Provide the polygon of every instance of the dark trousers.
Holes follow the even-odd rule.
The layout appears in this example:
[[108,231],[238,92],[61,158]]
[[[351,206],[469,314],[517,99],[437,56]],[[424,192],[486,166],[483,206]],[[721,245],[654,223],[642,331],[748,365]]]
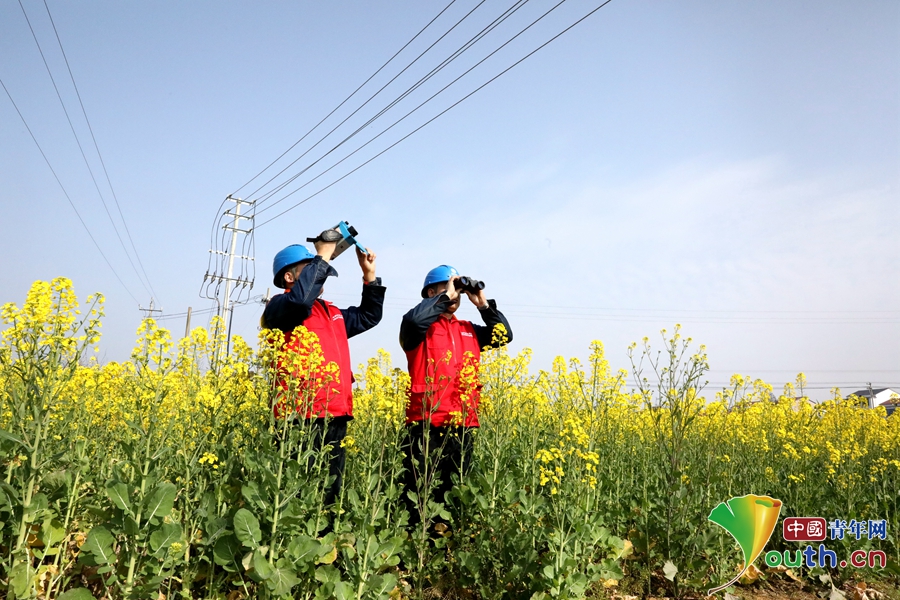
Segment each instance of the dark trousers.
[[[329,476],[332,480],[331,485],[325,489],[324,506],[333,505],[340,493],[346,457],[345,449],[341,444],[346,435],[349,417],[336,417],[328,419],[313,419],[313,433],[312,442],[314,450],[318,453],[324,445],[331,445],[331,449],[329,461]],[[310,460],[315,461],[314,455]]]
[[[472,456],[474,427],[454,426],[436,426],[422,422],[407,424],[401,443],[401,448],[404,454],[404,490],[419,495],[424,493],[427,482],[424,478],[430,478],[432,482],[429,499],[444,503],[446,494],[453,486],[453,476],[465,475],[470,469]],[[421,523],[420,507],[404,493],[402,497],[410,516],[410,525]],[[428,460],[426,464],[426,444]]]
[[311,446],[314,452],[308,457],[308,466],[311,471],[314,467],[319,454],[325,445],[331,445],[328,467],[328,474],[331,481],[330,485],[325,488],[324,506],[333,505],[340,493],[346,456],[345,449],[340,445],[346,435],[349,416],[307,419],[301,426],[307,428],[309,435],[308,441],[302,442],[299,448],[291,453],[292,458],[296,459]]

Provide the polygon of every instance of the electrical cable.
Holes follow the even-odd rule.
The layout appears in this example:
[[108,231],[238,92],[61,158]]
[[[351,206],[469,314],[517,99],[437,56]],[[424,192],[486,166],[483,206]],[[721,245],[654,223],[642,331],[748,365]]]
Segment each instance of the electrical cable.
[[[156,321],[160,321],[169,320],[177,318],[182,318],[188,315],[187,311],[182,313],[163,314],[159,317],[155,318]],[[206,309],[200,309],[196,311],[192,311],[190,315],[199,315],[217,311],[217,308],[210,308]]]
[[[342,121],[323,136],[314,144],[265,183],[250,194],[251,197],[304,157],[345,123],[377,96],[446,36],[465,20],[487,0],[482,0],[460,19],[448,30],[391,79],[379,89]],[[283,183],[278,186],[272,191],[263,196],[261,202],[279,191],[339,147],[359,131],[359,129],[343,140],[317,160]]]
[[[826,319],[815,320],[785,319],[778,320],[774,319],[722,318],[715,318],[691,317],[677,317],[678,323],[737,324],[758,324],[762,323],[776,325],[865,325],[898,324],[900,320],[872,320]],[[571,315],[535,312],[503,311],[508,315],[527,319],[532,318],[587,321],[604,321],[648,323],[664,319],[671,319],[671,317],[655,316],[617,315]]]
[[69,203],[89,237],[102,257],[121,285],[137,304],[139,304],[138,300],[121,278],[104,253],[89,229],[62,183],[25,119],[2,80],[0,78],[0,84],[3,88],[38,149]]
[[[655,313],[671,312],[686,313],[719,313],[742,314],[874,314],[888,313],[893,314],[900,314],[900,310],[735,310],[707,309],[637,308],[615,307],[578,306],[562,305],[539,305],[512,303],[504,302],[504,306],[513,306],[527,308],[549,308],[569,311],[576,310],[613,311]],[[416,304],[422,300],[420,296],[391,296],[395,300],[409,302]],[[333,294],[337,296],[350,296],[350,294]]]
[[53,18],[46,0],[43,0],[45,8],[67,68],[72,84],[77,96],[79,103],[107,182],[113,197],[119,215],[121,219],[132,249],[140,267],[142,273],[147,282],[153,297],[162,305],[159,295],[155,291],[145,269],[135,245],[126,221],[123,214],[116,194],[94,133],[88,117],[70,65]]
[[[263,204],[322,160],[358,134],[411,94],[493,30],[528,2],[530,0],[517,0],[514,4],[477,33],[424,76],[389,103],[323,155],[294,175],[257,199],[257,206]],[[405,71],[429,51],[484,2],[481,2],[417,57],[412,62],[361,105],[299,157],[287,166],[267,183],[283,173],[329,136],[392,83]],[[492,55],[490,55],[474,66],[479,65]]]
[[301,142],[310,134],[354,96],[356,93],[366,85],[429,27],[447,10],[454,4],[456,0],[452,0],[418,32],[391,57],[337,106],[296,142],[262,170],[241,186],[231,194],[233,196],[270,168]]
[[142,279],[135,266],[120,234],[106,203],[86,156],[60,92],[48,64],[45,56],[21,0],[18,0],[19,4],[33,37],[64,113],[80,152],[105,211],[127,258],[145,291],[152,296],[152,293]]
[[707,372],[716,373],[745,373],[750,372],[779,373],[789,373],[796,374],[801,372],[806,373],[896,373],[900,373],[898,369],[890,370],[860,369],[847,370],[841,369],[819,370],[789,369],[749,369],[743,370],[721,369],[712,369]]
[[[454,0],[448,4],[390,58],[327,115],[281,155],[256,175],[230,195],[229,198],[238,192],[270,168],[320,126],[326,120],[337,111],[389,64],[454,4]],[[223,257],[216,252],[222,247],[215,245],[215,228],[221,225],[223,216],[221,214],[213,224],[211,231],[211,247],[215,250],[211,253],[208,263],[207,275],[211,271],[215,253],[216,269],[212,272],[216,273],[223,268],[222,261]],[[255,228],[251,227],[250,240],[251,247],[255,248],[255,237],[252,232]],[[242,246],[242,254],[246,254],[247,236],[245,236]],[[221,213],[228,198],[221,203],[217,212]],[[252,277],[255,281],[255,261],[254,261]],[[241,263],[242,275],[246,274],[244,270],[243,260]],[[262,188],[257,188],[251,195],[257,191]],[[272,179],[262,185],[267,185]],[[224,245],[224,234],[222,242]]]
[[[505,11],[504,12],[501,16],[495,19],[494,22],[489,25],[481,30],[478,34],[469,40],[462,48],[458,49],[441,63],[438,67],[433,68],[431,72],[424,77],[422,78],[413,86],[402,96],[401,97],[390,104],[384,109],[380,112],[375,117],[369,121],[371,123],[374,119],[375,118],[377,118],[382,115],[385,111],[389,109],[394,105],[405,97],[409,93],[414,90],[419,86],[425,81],[426,81],[450,62],[457,57],[463,52],[473,45],[475,43],[485,36],[488,33],[494,29],[500,23],[501,23],[523,5],[523,2],[519,1],[520,2],[517,2],[511,7]],[[466,74],[489,58],[498,51],[507,45],[513,40],[526,31],[531,27],[537,22],[544,18],[545,16],[554,10],[566,0],[561,0],[563,1],[559,3],[555,6],[549,10],[536,20],[530,25],[521,31],[515,36],[506,42],[497,49],[493,51],[493,52],[483,59],[477,64],[466,72],[464,75]],[[579,22],[585,18],[586,18],[595,12],[600,8],[602,8],[603,4],[592,11],[587,15],[578,21],[562,32],[561,32],[556,36],[547,42],[552,41],[558,37],[570,29]],[[332,165],[326,172],[331,170],[332,169],[338,165],[336,164],[337,165]],[[339,164],[348,158],[350,157],[348,156],[337,163]],[[546,45],[546,42],[545,44],[535,50],[535,52],[540,49]],[[424,51],[416,59],[417,61],[423,54],[424,56]],[[246,248],[246,239],[245,242],[241,247]],[[322,173],[313,180],[318,179],[321,175],[325,175]],[[374,97],[379,92],[376,92],[376,94],[371,97],[370,98],[370,99]],[[509,68],[515,67],[517,63],[513,65]],[[396,75],[395,77],[390,81],[394,81],[396,79]],[[254,240],[251,240],[251,244],[255,243]],[[429,48],[429,49],[433,47],[434,45],[433,43]],[[280,189],[284,189],[283,188],[285,184],[283,184]],[[405,118],[410,115],[408,114],[402,118]],[[462,21],[460,20],[461,21],[457,21],[457,25]],[[441,38],[442,39],[445,35],[446,37],[446,32]],[[529,55],[523,58],[522,60],[524,60],[524,58],[528,58]],[[450,85],[459,79],[458,77],[455,81],[450,84]],[[358,131],[351,135],[351,136],[358,132],[360,130],[356,130]],[[445,89],[450,86],[445,86],[444,90]],[[354,113],[358,112],[358,108]],[[467,14],[471,14],[472,11],[471,11]],[[409,68],[409,65],[404,69]],[[358,148],[357,151],[361,149],[362,148]],[[291,193],[294,193],[298,190],[295,190],[295,191]],[[296,163],[296,159],[295,161],[292,164]],[[409,64],[412,64],[416,61],[412,61],[414,62]],[[296,179],[296,175],[295,177],[292,179]],[[272,181],[273,178],[268,181]],[[351,153],[351,155],[356,153],[354,152],[355,153]],[[333,182],[332,184],[336,183],[337,182]],[[383,87],[381,89],[384,89],[384,85]],[[368,145],[368,143],[363,146]],[[307,150],[307,154],[308,152],[310,150]],[[359,167],[363,166],[365,165],[359,165],[361,166]],[[370,140],[370,142],[372,141],[374,140]],[[306,185],[308,185],[309,181]],[[325,190],[321,190],[319,191],[323,191]],[[284,170],[281,171],[284,172]],[[456,26],[455,24],[454,27]],[[501,75],[503,74],[502,72]],[[380,92],[381,90],[378,91]],[[368,163],[363,163],[366,164]],[[356,170],[355,168],[354,171]],[[351,173],[353,172],[352,170]],[[304,187],[306,186],[301,186]],[[262,188],[257,188],[260,189]],[[282,200],[284,199],[283,197]],[[279,202],[281,201],[280,199]]]
[[482,89],[561,36],[611,2],[612,0],[605,1],[534,50],[517,61],[459,100],[389,146],[336,180],[282,212],[256,226],[257,229],[285,214],[321,193],[368,164],[429,124]]
[[[456,78],[435,93],[389,126],[360,146],[355,150],[321,173],[278,200],[262,209],[258,211],[258,215],[262,213],[278,204],[295,193],[299,191],[330,171],[379,138],[401,122],[424,106],[446,90],[451,86],[464,77],[522,34],[565,2],[567,0],[561,0],[559,2],[533,22],[520,31],[515,35]],[[432,119],[397,142],[402,141],[432,121],[446,112],[460,102],[466,99],[468,95],[461,100],[444,111]],[[343,140],[330,151],[326,155],[326,156],[336,149],[356,133],[355,132]],[[285,182],[288,183],[296,179],[296,176]],[[469,95],[473,94],[482,88],[478,88]],[[387,148],[388,149],[392,148],[396,143]],[[377,158],[380,154],[373,157]],[[316,162],[322,159],[320,157]],[[368,163],[363,163],[363,166]],[[280,213],[279,216],[285,213]]]
[[[816,385],[804,385],[803,390],[826,390],[841,386],[860,386],[859,382],[820,382]],[[703,385],[710,386],[728,388],[733,387],[731,383],[720,383],[708,382]],[[898,383],[877,383],[873,382],[873,386],[877,385],[880,387],[891,388],[898,387]]]

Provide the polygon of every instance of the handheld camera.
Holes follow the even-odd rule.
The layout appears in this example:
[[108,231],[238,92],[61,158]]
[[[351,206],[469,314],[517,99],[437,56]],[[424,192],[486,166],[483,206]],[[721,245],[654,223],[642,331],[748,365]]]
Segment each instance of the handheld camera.
[[341,221],[335,226],[322,232],[316,237],[307,237],[307,242],[315,243],[316,241],[337,242],[334,253],[329,260],[333,260],[349,248],[355,245],[362,253],[367,254],[365,247],[358,243],[355,238],[358,234],[358,231],[346,221]]

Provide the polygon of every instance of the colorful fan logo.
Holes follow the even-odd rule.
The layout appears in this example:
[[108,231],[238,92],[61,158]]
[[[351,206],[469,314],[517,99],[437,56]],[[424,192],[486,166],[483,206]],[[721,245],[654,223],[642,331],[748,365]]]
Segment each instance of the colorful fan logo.
[[724,528],[736,541],[742,550],[744,561],[744,567],[734,579],[725,584],[709,590],[709,596],[734,584],[749,568],[762,551],[770,538],[776,526],[782,505],[782,501],[769,497],[750,494],[733,498],[716,506],[708,516],[708,520]]

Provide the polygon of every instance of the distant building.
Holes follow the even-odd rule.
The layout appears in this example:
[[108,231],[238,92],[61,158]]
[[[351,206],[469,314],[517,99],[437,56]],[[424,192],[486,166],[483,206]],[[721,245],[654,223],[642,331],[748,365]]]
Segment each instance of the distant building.
[[900,397],[900,392],[894,390],[890,388],[875,388],[870,391],[867,389],[855,391],[851,394],[863,399],[866,399],[870,408],[878,406],[884,406],[889,417],[895,411],[900,402],[896,399],[891,398]]

